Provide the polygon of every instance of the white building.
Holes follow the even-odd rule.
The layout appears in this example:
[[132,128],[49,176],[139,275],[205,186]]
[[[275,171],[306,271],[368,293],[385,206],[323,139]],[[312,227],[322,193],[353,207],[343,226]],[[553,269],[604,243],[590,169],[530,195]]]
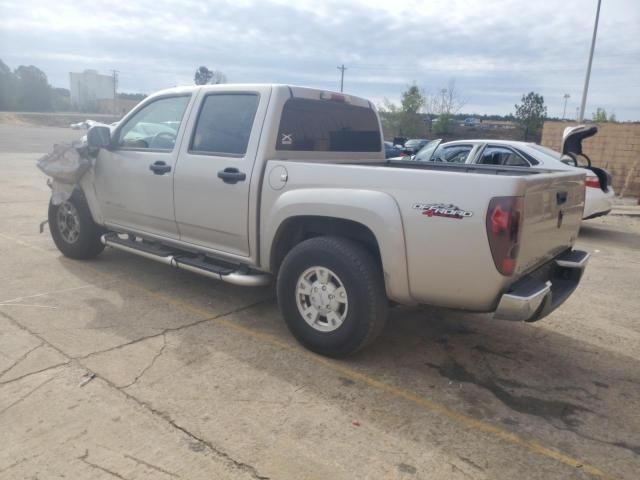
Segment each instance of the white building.
[[101,75],[95,70],[86,70],[81,73],[70,73],[70,98],[73,107],[80,111],[90,111],[97,112],[100,104],[105,104],[97,101],[101,100],[114,100],[115,88],[114,77],[107,75]]

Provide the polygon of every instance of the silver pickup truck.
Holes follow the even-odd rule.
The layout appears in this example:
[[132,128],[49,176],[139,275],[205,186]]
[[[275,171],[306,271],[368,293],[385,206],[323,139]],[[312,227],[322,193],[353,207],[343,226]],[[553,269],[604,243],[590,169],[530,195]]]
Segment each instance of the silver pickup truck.
[[495,318],[530,322],[543,318],[567,299],[579,282],[589,254],[572,249],[579,230],[585,199],[584,173],[547,171],[529,168],[386,161],[380,123],[374,106],[366,99],[320,90],[280,85],[219,85],[168,89],[147,98],[114,127],[96,126],[88,131],[88,145],[96,159],[68,200],[49,204],[49,219],[53,240],[64,255],[81,260],[95,257],[107,246],[233,284],[256,287],[276,280],[279,306],[291,333],[307,348],[328,356],[346,356],[372,342],[384,327],[389,303],[426,304],[478,312],[495,312]]

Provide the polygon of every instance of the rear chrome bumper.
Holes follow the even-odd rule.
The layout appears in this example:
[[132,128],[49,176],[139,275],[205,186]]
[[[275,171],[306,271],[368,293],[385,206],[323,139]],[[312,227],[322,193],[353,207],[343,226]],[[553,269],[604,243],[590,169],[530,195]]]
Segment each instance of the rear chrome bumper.
[[579,250],[567,250],[556,258],[519,280],[505,293],[501,297],[497,308],[494,314],[494,318],[503,320],[532,322],[542,319],[562,304],[573,292],[578,285],[589,258],[590,254]]

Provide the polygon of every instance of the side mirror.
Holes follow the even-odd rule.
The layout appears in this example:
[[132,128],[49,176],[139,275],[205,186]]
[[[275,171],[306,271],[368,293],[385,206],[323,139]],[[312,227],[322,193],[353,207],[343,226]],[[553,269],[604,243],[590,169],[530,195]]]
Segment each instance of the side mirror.
[[107,148],[111,146],[111,132],[109,126],[102,126],[98,125],[90,128],[87,133],[87,143],[90,147],[103,148]]

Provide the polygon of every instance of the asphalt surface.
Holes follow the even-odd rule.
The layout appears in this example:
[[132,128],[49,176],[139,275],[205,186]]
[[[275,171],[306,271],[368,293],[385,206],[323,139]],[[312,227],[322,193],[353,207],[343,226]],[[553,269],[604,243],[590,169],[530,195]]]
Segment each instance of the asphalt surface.
[[49,191],[33,162],[54,143],[83,134],[65,129],[0,126],[0,423],[1,427],[0,478],[241,479],[407,479],[440,478],[464,479],[639,478],[640,466],[640,219],[612,216],[585,223],[577,244],[594,253],[579,289],[561,309],[536,324],[518,324],[492,320],[488,315],[467,314],[432,308],[393,308],[386,331],[372,347],[345,361],[332,361],[307,352],[292,339],[278,313],[272,289],[247,289],[220,283],[110,249],[94,261],[78,262],[61,257],[47,233],[38,234],[38,223],[45,218]]

